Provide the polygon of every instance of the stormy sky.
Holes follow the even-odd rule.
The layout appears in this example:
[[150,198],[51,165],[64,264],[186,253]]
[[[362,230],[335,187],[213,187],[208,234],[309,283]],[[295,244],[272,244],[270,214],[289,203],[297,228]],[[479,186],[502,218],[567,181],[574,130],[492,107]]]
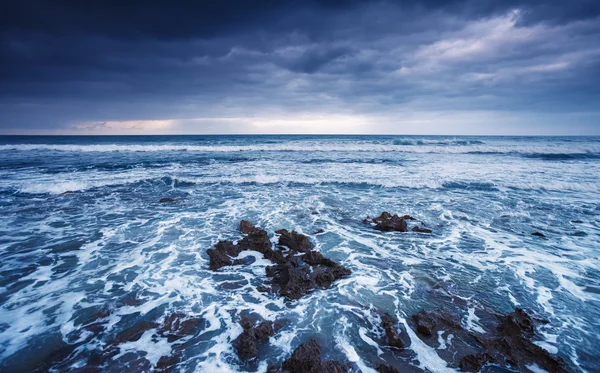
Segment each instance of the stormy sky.
[[600,0],[552,0],[348,1],[223,0],[189,3],[159,1],[55,1],[3,0],[0,13],[0,134],[317,133],[470,134],[600,134]]

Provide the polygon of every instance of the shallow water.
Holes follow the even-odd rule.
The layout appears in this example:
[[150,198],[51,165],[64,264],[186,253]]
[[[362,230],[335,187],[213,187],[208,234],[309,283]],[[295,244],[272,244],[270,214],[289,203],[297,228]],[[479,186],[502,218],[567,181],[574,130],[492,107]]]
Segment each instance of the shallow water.
[[[477,331],[484,308],[506,313],[519,306],[550,322],[538,328],[536,343],[568,361],[576,371],[600,372],[600,138],[362,136],[156,136],[152,137],[0,137],[0,370],[14,372],[38,370],[80,371],[122,331],[143,320],[158,321],[174,311],[201,318],[197,332],[172,344],[148,331],[137,341],[120,344],[119,354],[107,361],[102,371],[150,371],[162,355],[178,356],[177,372],[265,372],[269,363],[282,363],[299,344],[316,335],[323,345],[326,358],[352,361],[353,371],[373,372],[376,365],[385,361],[407,372],[450,372],[438,351],[424,344],[411,332],[411,348],[395,354],[382,342],[383,333],[370,309],[385,310],[410,326],[410,315],[424,308],[448,307],[448,293],[468,300],[460,311],[464,326]],[[240,240],[239,219],[249,219],[270,233],[282,227],[308,234],[323,254],[353,270],[352,276],[292,303],[258,291],[269,262],[251,251],[241,254],[255,256],[251,264],[209,271],[206,250],[222,239]],[[262,350],[259,360],[241,363],[230,345],[242,330],[238,322],[241,312],[253,312],[268,320],[284,320],[283,326]],[[435,233],[381,233],[360,222],[368,215],[375,216],[384,211],[415,216]],[[89,328],[91,315],[105,309],[99,328]],[[177,198],[174,204],[156,203],[162,197]],[[531,236],[534,231],[544,232],[546,238]],[[483,371],[501,371],[488,366]],[[324,234],[311,235],[319,228]]]

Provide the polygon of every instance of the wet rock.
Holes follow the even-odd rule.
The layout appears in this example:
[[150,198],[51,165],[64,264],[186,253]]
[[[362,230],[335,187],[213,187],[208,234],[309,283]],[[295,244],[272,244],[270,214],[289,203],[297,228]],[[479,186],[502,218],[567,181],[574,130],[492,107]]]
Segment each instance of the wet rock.
[[282,229],[275,232],[275,233],[280,234],[278,245],[287,247],[291,250],[299,252],[307,252],[313,249],[314,246],[307,236],[296,232],[297,231],[287,231],[286,229]]
[[317,288],[324,289],[330,288],[334,281],[352,274],[350,270],[324,257],[317,250],[306,254],[301,257],[296,256],[292,253],[285,257],[285,262],[272,266],[266,268],[267,276],[272,278],[270,282],[272,286],[273,291],[292,300],[298,299],[312,290]]
[[540,237],[545,237],[545,235],[543,233],[539,232],[535,231],[537,232],[534,232],[530,235]]
[[178,360],[176,357],[172,356],[161,356],[157,363],[155,368],[153,372],[156,373],[167,373],[173,371]]
[[[321,347],[315,339],[311,339],[311,340],[299,346],[283,364],[280,372],[285,373],[347,373],[350,368],[349,364],[333,360],[322,360],[321,353]],[[271,370],[271,372],[276,372],[276,370]]]
[[206,250],[209,257],[209,268],[214,271],[215,271],[222,267],[226,266],[230,266],[239,263],[231,258],[237,256],[241,251],[239,247],[235,245],[230,241],[221,241],[216,244],[214,248]]
[[149,330],[157,328],[159,325],[158,323],[149,321],[142,321],[127,329],[126,329],[118,334],[113,341],[114,345],[126,342],[133,342],[139,340],[144,333]]
[[381,364],[377,366],[376,370],[380,373],[399,373],[399,371],[395,368],[391,366],[385,364]]
[[269,321],[263,322],[256,326],[246,317],[242,316],[241,324],[244,329],[243,333],[232,343],[237,352],[240,359],[245,360],[252,358],[257,357],[258,353],[258,344],[268,341],[269,337],[274,334],[273,323]]
[[467,355],[460,359],[460,363],[459,363],[461,371],[470,372],[478,372],[490,359],[489,355],[485,353],[479,353],[477,354]]
[[406,346],[405,342],[402,339],[398,333],[396,327],[397,323],[390,315],[386,313],[381,313],[382,326],[385,330],[385,334],[387,339],[388,345],[401,349],[405,348]]
[[159,200],[159,203],[171,203],[175,202],[175,199],[173,198],[168,197],[164,197]]
[[61,195],[66,195],[73,194],[73,191],[69,190],[66,191],[60,194]]
[[413,232],[422,233],[432,233],[432,230],[425,228],[417,226],[414,226],[412,229]]
[[251,250],[259,252],[263,254],[265,258],[271,260],[276,260],[280,258],[272,248],[272,244],[266,231],[262,230],[255,229],[249,233],[243,239],[238,242],[238,247],[240,251]]
[[241,220],[240,223],[240,231],[245,234],[248,234],[252,232],[256,229],[254,225],[249,221],[245,220]]
[[482,334],[464,329],[460,323],[459,318],[444,310],[421,311],[413,316],[419,335],[437,338],[439,330],[444,330],[453,333],[456,341],[468,341],[470,351],[459,349],[448,352],[449,363],[453,364],[452,357],[459,358],[458,364],[462,371],[477,372],[487,363],[491,363],[504,367],[521,371],[528,371],[527,366],[533,364],[550,373],[563,373],[571,371],[568,365],[560,358],[552,355],[531,341],[535,333],[535,322],[526,312],[518,308],[512,313],[500,315],[493,313],[487,314],[483,319],[488,320],[491,325],[483,325],[487,332]]
[[169,315],[164,319],[163,323],[158,332],[158,334],[166,337],[169,343],[178,340],[194,333],[199,327],[203,319],[190,317],[185,314],[178,312],[176,312]]
[[313,234],[315,235],[324,233],[324,230],[322,229],[318,229],[314,231]]
[[405,218],[396,215],[392,215],[387,212],[383,212],[380,216],[373,219],[372,221],[376,224],[374,229],[381,231],[392,231],[407,232],[408,230],[408,226]]
[[446,311],[438,309],[433,310],[423,310],[413,315],[412,318],[416,325],[417,332],[425,336],[430,337],[437,334],[437,330],[455,331],[463,329],[458,318]]

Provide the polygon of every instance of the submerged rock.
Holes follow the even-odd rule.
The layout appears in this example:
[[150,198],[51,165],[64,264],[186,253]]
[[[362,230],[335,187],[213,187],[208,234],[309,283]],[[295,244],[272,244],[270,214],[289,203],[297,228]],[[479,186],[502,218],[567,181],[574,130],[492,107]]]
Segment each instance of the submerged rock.
[[281,369],[270,367],[267,373],[347,373],[350,369],[349,364],[334,360],[322,360],[321,351],[321,345],[314,339],[310,339],[307,343],[301,344],[283,364]]
[[423,310],[413,315],[412,318],[416,325],[417,332],[428,337],[436,335],[438,330],[455,331],[461,330],[463,329],[458,318],[446,311],[437,309],[433,310]]
[[535,231],[537,232],[534,232],[530,235],[540,237],[545,237],[545,235],[543,233],[539,232]]
[[172,342],[178,340],[194,333],[199,327],[203,319],[189,317],[185,314],[179,312],[175,312],[167,316],[164,320],[162,325],[158,331],[158,334],[167,338],[168,342]]
[[386,313],[381,313],[382,326],[384,329],[388,344],[393,347],[401,349],[405,348],[406,344],[400,336],[396,328],[397,323],[392,317],[392,316]]
[[286,229],[277,230],[275,233],[280,234],[278,245],[287,247],[291,250],[301,252],[306,252],[312,250],[314,246],[310,240],[308,236],[298,233],[295,231],[287,231]]
[[162,198],[157,202],[162,203],[171,203],[177,201],[173,198],[168,197],[164,197]]
[[324,233],[324,230],[322,229],[318,229],[314,231],[313,234],[315,235]]
[[417,226],[414,226],[412,229],[413,232],[422,233],[428,233],[428,234],[432,233],[432,229],[431,231],[430,229]]
[[395,368],[391,366],[385,364],[381,364],[377,366],[376,370],[380,373],[399,373],[399,371]]
[[[422,311],[413,315],[417,331],[421,336],[439,338],[438,332],[443,331],[453,334],[456,341],[471,341],[467,344],[472,351],[458,349],[450,353],[451,358],[457,358],[461,371],[476,372],[488,363],[522,371],[528,371],[527,366],[535,364],[542,369],[550,373],[563,373],[571,371],[568,365],[559,357],[552,355],[547,351],[537,345],[531,340],[535,333],[535,327],[533,319],[522,309],[518,308],[513,312],[504,315],[490,314],[486,315],[485,319],[492,320],[490,325],[484,325],[487,333],[480,333],[464,329],[461,325],[459,317],[442,310]],[[452,364],[457,362],[448,361]]]
[[258,325],[254,325],[246,316],[242,316],[241,324],[244,330],[242,334],[233,341],[233,345],[237,352],[240,359],[245,360],[259,356],[258,355],[258,344],[268,341],[269,337],[274,334],[273,323],[270,321],[263,322]]

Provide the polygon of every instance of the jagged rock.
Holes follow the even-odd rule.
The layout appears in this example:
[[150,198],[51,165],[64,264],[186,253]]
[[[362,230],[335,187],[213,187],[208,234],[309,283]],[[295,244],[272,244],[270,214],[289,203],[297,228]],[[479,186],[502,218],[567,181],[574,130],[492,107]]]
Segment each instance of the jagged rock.
[[425,336],[429,337],[433,335],[437,335],[437,330],[455,331],[463,329],[458,318],[447,312],[442,310],[437,309],[435,310],[423,310],[413,315],[412,318],[416,325],[417,332]]
[[[279,372],[286,373],[347,373],[351,367],[346,363],[334,360],[322,360],[321,353],[321,347],[315,339],[311,339],[311,340],[301,345],[292,353],[291,357],[284,361],[282,368]],[[276,372],[278,371],[272,368],[268,372]]]
[[414,226],[412,229],[413,232],[422,233],[432,233],[432,229],[431,231],[430,229],[417,226]]
[[530,235],[540,237],[545,237],[545,235],[543,233],[539,232],[535,231],[537,232],[534,232]]
[[159,203],[170,203],[175,202],[175,199],[173,198],[168,197],[164,197],[159,200]]
[[254,225],[249,221],[245,220],[241,220],[240,223],[240,231],[245,234],[249,234],[250,233],[256,229]]
[[176,312],[169,315],[165,318],[161,327],[158,332],[159,335],[166,336],[168,341],[171,342],[192,334],[198,329],[202,320],[198,318],[190,318],[185,314],[178,312]]
[[216,244],[214,248],[206,250],[209,257],[209,268],[214,271],[215,271],[222,267],[232,265],[237,262],[230,258],[237,256],[241,251],[239,247],[235,245],[230,241],[221,241]]
[[272,248],[272,244],[266,231],[262,230],[255,229],[249,233],[243,239],[238,242],[238,247],[240,251],[251,250],[259,252],[263,254],[266,259],[272,260],[276,260],[280,259],[284,255],[278,255]]
[[153,373],[166,373],[170,372],[175,368],[174,365],[178,362],[178,358],[173,356],[161,356],[157,363]]
[[377,366],[376,370],[380,373],[399,373],[399,371],[395,368],[391,366],[385,364],[381,364]]
[[479,353],[477,354],[467,355],[460,359],[460,363],[459,363],[461,371],[470,372],[478,372],[491,358],[485,353]]
[[405,342],[401,338],[397,331],[396,326],[397,322],[387,313],[381,313],[382,326],[385,331],[386,337],[389,345],[397,348],[402,349],[406,347]]
[[458,357],[461,370],[471,372],[478,372],[486,363],[492,363],[500,366],[527,372],[527,366],[533,364],[550,373],[564,373],[572,371],[560,357],[553,356],[547,351],[537,345],[531,340],[535,333],[534,320],[522,309],[518,308],[513,312],[504,315],[492,314],[486,315],[485,319],[490,320],[491,325],[484,325],[487,332],[482,334],[464,329],[461,325],[458,317],[452,315],[446,311],[437,310],[429,311],[421,311],[413,316],[419,334],[424,336],[437,338],[437,332],[442,329],[455,335],[455,340],[470,341],[471,348],[476,350]]
[[406,221],[403,217],[399,217],[398,215],[392,215],[387,212],[383,212],[380,216],[373,219],[372,221],[376,224],[374,229],[382,231],[392,231],[407,232],[408,228]]
[[237,352],[239,357],[243,360],[245,360],[256,357],[258,354],[258,346],[260,343],[265,342],[274,334],[273,323],[270,321],[266,321],[256,326],[245,316],[242,316],[241,324],[244,329],[243,333],[232,343]]
[[287,231],[286,229],[282,229],[275,232],[275,233],[280,234],[278,245],[287,247],[291,250],[301,252],[307,252],[313,249],[314,246],[308,237],[295,231]]
[[[267,276],[272,278],[270,282],[273,288],[273,292],[277,292],[281,295],[293,300],[298,299],[312,290],[316,288],[325,289],[330,287],[334,281],[351,274],[350,270],[324,257],[318,252],[310,252],[301,257],[291,254],[285,257],[285,262],[267,267]],[[303,260],[305,257],[308,261]]]

